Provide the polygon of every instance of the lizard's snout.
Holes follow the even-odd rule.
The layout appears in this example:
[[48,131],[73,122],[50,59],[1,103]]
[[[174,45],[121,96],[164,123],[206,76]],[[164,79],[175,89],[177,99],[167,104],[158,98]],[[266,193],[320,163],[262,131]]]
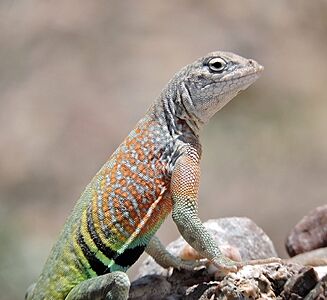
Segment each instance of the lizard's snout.
[[248,65],[252,67],[258,72],[262,72],[264,69],[264,67],[254,60],[253,59],[249,59],[248,61]]

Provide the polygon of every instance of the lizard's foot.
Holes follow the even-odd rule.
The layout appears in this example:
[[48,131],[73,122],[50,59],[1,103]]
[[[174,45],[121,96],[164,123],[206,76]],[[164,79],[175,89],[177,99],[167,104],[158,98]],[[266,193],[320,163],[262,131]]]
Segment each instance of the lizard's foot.
[[225,256],[220,256],[211,260],[212,264],[216,267],[218,268],[218,273],[224,274],[225,275],[230,272],[237,272],[243,265],[242,263],[234,261]]
[[154,259],[161,267],[166,268],[175,268],[179,270],[182,269],[188,270],[190,271],[204,266],[208,263],[208,259],[198,259],[198,257],[191,256],[187,259],[176,256],[167,251],[160,241],[156,236],[153,236],[150,242],[147,246],[145,251],[154,258]]
[[177,266],[175,267],[178,269],[184,269],[190,271],[194,270],[199,269],[206,266],[210,262],[206,259],[192,260],[184,260],[177,257],[177,258],[179,261]]

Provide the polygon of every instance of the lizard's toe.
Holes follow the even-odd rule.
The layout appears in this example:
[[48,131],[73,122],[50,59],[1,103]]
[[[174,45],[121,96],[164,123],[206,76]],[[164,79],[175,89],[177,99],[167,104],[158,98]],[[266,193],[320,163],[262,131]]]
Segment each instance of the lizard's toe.
[[217,267],[219,273],[226,274],[230,272],[237,272],[242,266],[242,264],[238,262],[236,262],[226,257],[220,257],[216,259],[213,259],[212,261],[213,265]]
[[181,260],[180,265],[180,269],[191,270],[189,271],[199,269],[206,266],[208,264],[208,260],[206,259],[202,259],[198,260]]

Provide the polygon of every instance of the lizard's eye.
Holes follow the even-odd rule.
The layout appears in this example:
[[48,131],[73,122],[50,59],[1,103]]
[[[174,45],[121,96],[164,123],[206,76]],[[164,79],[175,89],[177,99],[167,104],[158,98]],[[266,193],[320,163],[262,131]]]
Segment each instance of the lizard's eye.
[[212,72],[216,72],[219,73],[223,71],[225,69],[226,65],[226,61],[221,58],[217,57],[216,58],[212,58],[208,63],[209,68]]

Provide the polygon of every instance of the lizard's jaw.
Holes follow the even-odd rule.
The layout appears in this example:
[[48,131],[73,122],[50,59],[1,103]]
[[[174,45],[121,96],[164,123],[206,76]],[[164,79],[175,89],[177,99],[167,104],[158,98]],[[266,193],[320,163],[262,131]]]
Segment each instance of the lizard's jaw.
[[249,65],[238,71],[234,73],[230,73],[223,78],[222,77],[221,83],[224,85],[221,89],[221,93],[215,96],[213,100],[211,100],[212,104],[211,105],[211,111],[209,110],[206,115],[206,122],[215,114],[242,91],[246,89],[258,79],[261,75],[264,69],[264,67],[259,64],[255,61],[249,59]]

